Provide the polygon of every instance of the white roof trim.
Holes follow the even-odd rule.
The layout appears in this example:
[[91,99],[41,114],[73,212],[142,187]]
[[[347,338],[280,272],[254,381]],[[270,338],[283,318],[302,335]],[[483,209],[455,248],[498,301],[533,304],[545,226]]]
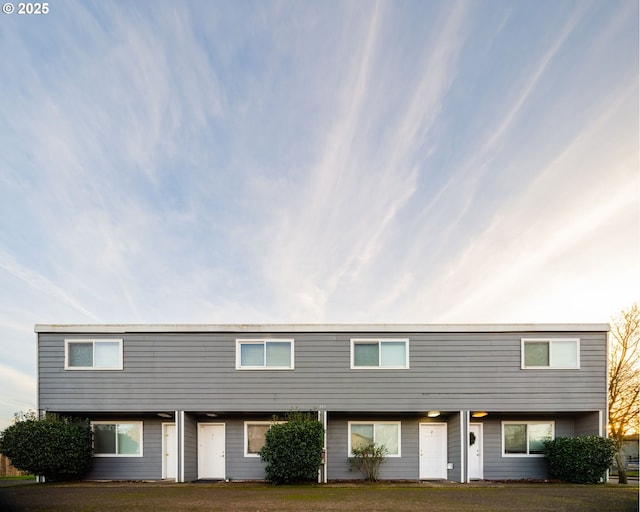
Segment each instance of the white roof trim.
[[453,333],[458,332],[462,333],[473,332],[485,333],[494,332],[607,332],[611,329],[608,323],[577,323],[575,324],[36,324],[34,329],[36,333],[154,333],[201,332],[246,332],[259,333],[282,332],[396,332],[418,332],[435,333],[440,332]]

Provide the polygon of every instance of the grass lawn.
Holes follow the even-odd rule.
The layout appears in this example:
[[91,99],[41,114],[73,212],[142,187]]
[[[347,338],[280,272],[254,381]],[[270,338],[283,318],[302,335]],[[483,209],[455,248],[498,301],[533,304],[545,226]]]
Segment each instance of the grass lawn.
[[615,484],[589,485],[518,483],[499,484],[493,483],[465,484],[332,484],[321,486],[287,486],[275,487],[263,484],[223,483],[176,484],[172,483],[86,483],[64,484],[27,484],[18,482],[0,487],[0,511],[99,511],[130,510],[155,512],[159,510],[264,512],[269,511],[445,511],[555,511],[587,511],[636,512],[638,508],[638,486],[623,486]]

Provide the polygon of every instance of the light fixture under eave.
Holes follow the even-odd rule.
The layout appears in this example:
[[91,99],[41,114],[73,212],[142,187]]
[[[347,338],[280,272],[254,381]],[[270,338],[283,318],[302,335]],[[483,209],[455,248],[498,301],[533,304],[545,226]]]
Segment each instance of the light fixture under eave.
[[209,412],[205,414],[207,415],[205,416],[210,417],[214,417],[212,418],[218,417],[218,414],[211,412]]
[[480,418],[484,417],[488,415],[488,412],[484,411],[474,411],[476,412],[472,412],[471,416],[475,418]]
[[429,411],[427,414],[428,417],[433,418],[438,417],[440,415],[440,411],[435,411],[435,410],[433,411]]
[[161,413],[157,413],[158,416],[164,418],[171,418],[173,417],[172,414],[163,412],[159,412]]

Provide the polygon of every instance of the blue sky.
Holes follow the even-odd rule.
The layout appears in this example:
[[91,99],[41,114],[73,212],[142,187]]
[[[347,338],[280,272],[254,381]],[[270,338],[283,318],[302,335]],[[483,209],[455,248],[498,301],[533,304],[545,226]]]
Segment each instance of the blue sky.
[[48,15],[0,15],[0,319],[0,428],[17,412],[35,406],[35,323],[39,323],[518,322],[603,322],[640,297],[640,271],[638,143],[638,3],[634,0],[562,1],[310,1],[51,2]]

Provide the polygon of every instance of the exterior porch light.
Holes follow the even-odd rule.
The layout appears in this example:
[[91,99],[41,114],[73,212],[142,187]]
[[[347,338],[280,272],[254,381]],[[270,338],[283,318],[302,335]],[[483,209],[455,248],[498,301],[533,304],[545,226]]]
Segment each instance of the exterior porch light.
[[440,415],[440,411],[432,410],[434,411],[429,411],[427,414],[428,417],[433,418],[437,417]]
[[206,415],[207,417],[211,417],[213,418],[218,417],[218,414],[217,414],[213,412],[207,412]]
[[488,415],[488,412],[484,411],[475,411],[473,412],[472,412],[471,416],[475,418],[480,418],[484,417]]
[[164,418],[171,418],[173,417],[172,414],[164,412],[161,412],[157,413],[158,416]]

